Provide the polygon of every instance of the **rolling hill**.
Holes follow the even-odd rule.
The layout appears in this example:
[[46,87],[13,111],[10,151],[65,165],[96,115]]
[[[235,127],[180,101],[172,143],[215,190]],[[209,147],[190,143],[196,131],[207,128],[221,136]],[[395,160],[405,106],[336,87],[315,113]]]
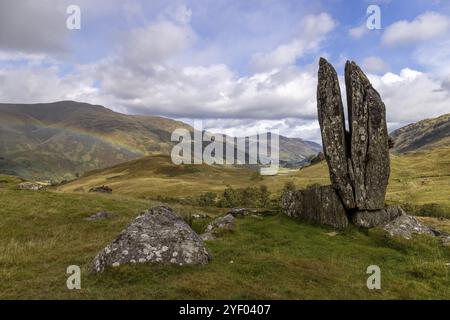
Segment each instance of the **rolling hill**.
[[[313,184],[325,185],[330,184],[328,169],[325,161],[298,170],[280,169],[279,175],[259,177],[255,176],[255,172],[245,167],[231,167],[200,165],[174,165],[168,156],[160,156],[151,156],[120,164],[113,167],[90,172],[79,178],[66,184],[57,187],[57,191],[72,193],[87,193],[90,188],[103,185],[107,185],[113,189],[113,194],[127,196],[135,198],[156,200],[161,196],[166,197],[183,198],[189,196],[197,196],[206,192],[213,192],[220,194],[228,185],[234,188],[251,187],[265,185],[274,194],[279,194],[286,183],[291,182],[301,189]],[[443,147],[424,151],[411,152],[407,154],[391,154],[391,172],[386,199],[388,203],[418,206],[430,204],[435,204],[445,212],[450,212],[450,147]]]
[[[192,132],[192,127],[184,123],[167,118],[152,116],[129,115],[118,113],[104,107],[70,101],[63,101],[54,103],[25,105],[27,104],[0,104],[0,173],[15,175],[30,179],[41,179],[55,180],[72,179],[88,171],[113,166],[117,164],[151,155],[169,155],[174,143],[169,140],[175,128],[184,128]],[[318,152],[320,146],[303,140],[280,137],[280,153],[284,162],[298,162],[305,158]]]
[[390,135],[394,143],[394,151],[402,153],[419,150],[423,150],[441,147],[450,146],[450,113],[436,118],[423,120],[406,126],[396,130]]

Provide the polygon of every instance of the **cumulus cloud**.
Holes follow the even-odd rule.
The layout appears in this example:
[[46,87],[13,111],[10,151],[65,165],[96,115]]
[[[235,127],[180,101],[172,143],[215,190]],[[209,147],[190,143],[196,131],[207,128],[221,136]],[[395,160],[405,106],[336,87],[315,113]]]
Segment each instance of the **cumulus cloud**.
[[305,120],[297,118],[285,118],[287,119],[273,120],[259,120],[237,119],[225,121],[221,119],[208,119],[203,121],[203,128],[211,132],[222,133],[232,136],[249,136],[271,131],[278,130],[279,134],[290,137],[300,137],[305,140],[313,141],[320,144],[322,143],[319,125],[317,121],[309,120]]
[[434,12],[427,12],[420,15],[411,21],[401,20],[403,21],[398,21],[387,27],[382,37],[382,44],[385,45],[392,46],[416,43],[434,39],[449,32],[450,26],[450,20],[447,16]]
[[374,86],[380,93],[386,106],[388,121],[401,124],[412,123],[427,118],[435,117],[449,112],[450,96],[447,92],[443,91],[441,81],[430,76],[429,74],[406,68],[397,74],[393,73],[387,73],[383,76],[369,75],[369,78]]
[[284,117],[295,116],[311,118],[315,116],[315,100],[314,96],[316,83],[315,74],[292,67],[276,71],[260,73],[240,78],[225,65],[213,65],[206,67],[189,66],[185,67],[165,66],[160,65],[155,67],[151,73],[140,73],[116,64],[106,64],[96,68],[95,73],[100,77],[103,91],[116,97],[116,103],[126,107],[131,113],[161,114],[173,117],[212,118],[280,119]]
[[349,36],[355,39],[359,39],[361,38],[368,33],[369,30],[365,24],[362,24],[362,25],[349,29]]
[[188,25],[178,25],[172,22],[162,20],[144,27],[133,29],[126,37],[125,43],[122,49],[123,58],[131,65],[138,66],[145,66],[152,65],[156,63],[160,63],[179,53],[188,47],[189,43],[194,39],[194,34]]
[[51,101],[66,100],[74,100],[84,102],[96,103],[98,101],[106,101],[98,99],[100,96],[97,88],[94,87],[91,79],[87,78],[80,74],[73,74],[69,76],[61,78],[59,75],[60,69],[55,66],[48,68],[38,66],[34,67],[27,66],[18,68],[0,68],[0,101],[11,103],[43,103]]
[[322,13],[318,15],[310,15],[305,18],[300,29],[300,33],[296,38],[285,44],[279,46],[269,53],[258,53],[253,56],[251,64],[255,70],[268,70],[294,64],[297,59],[308,53],[314,52],[318,50],[326,36],[336,25],[336,23],[331,16],[325,13]]
[[[161,115],[179,119],[203,119],[206,130],[229,133],[233,135],[247,135],[275,128],[283,135],[300,137],[320,143],[316,104],[317,64],[302,67],[295,65],[298,59],[322,50],[323,41],[337,23],[326,13],[305,18],[299,32],[269,45],[273,50],[247,55],[243,64],[250,62],[254,68],[252,72],[242,73],[219,59],[209,62],[202,57],[202,52],[216,52],[202,42],[200,51],[197,43],[202,36],[196,33],[191,24],[191,19],[196,14],[186,6],[174,6],[160,12],[151,22],[143,19],[120,39],[117,51],[109,52],[104,58],[83,64],[70,64],[70,68],[66,70],[67,64],[49,60],[47,53],[58,47],[47,46],[40,39],[37,45],[1,43],[0,50],[8,46],[22,52],[0,51],[0,102],[31,103],[44,102],[68,99],[104,105],[120,112],[139,114]],[[375,87],[381,94],[386,104],[390,126],[396,126],[449,112],[449,82],[445,76],[434,78],[428,74],[405,68],[399,73],[385,73],[390,69],[385,61],[375,56],[369,56],[362,63]],[[449,46],[441,45],[440,57],[450,57]],[[140,7],[130,7],[127,14],[134,15],[139,14]],[[416,52],[418,60],[430,52]],[[64,35],[57,43],[64,49]],[[190,59],[191,55],[200,55],[201,59]],[[341,85],[345,82],[340,74]]]
[[23,0],[19,1],[13,0],[2,0],[0,3],[0,49],[28,53],[61,53],[67,51],[69,31],[66,26],[66,18],[67,20],[66,7],[61,3],[56,3],[50,0],[35,1],[31,0]]
[[362,65],[363,69],[367,72],[378,73],[376,74],[385,72],[389,70],[389,66],[380,58],[378,57],[372,56],[364,59]]

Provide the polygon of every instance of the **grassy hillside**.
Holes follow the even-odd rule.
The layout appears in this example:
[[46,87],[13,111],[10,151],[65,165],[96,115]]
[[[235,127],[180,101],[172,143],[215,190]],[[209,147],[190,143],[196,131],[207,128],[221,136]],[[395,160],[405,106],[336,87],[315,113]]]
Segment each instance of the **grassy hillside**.
[[69,101],[64,101],[55,103],[30,105],[0,104],[0,134],[2,138],[0,142],[0,172],[17,175],[31,179],[67,179],[74,178],[77,174],[91,170],[110,166],[151,154],[168,154],[173,145],[170,141],[171,132],[176,128],[190,128],[185,124],[174,120],[157,117],[134,116],[117,113],[103,107]]
[[[224,190],[227,185],[238,188],[252,186],[266,185],[272,193],[279,193],[286,182],[290,181],[300,188],[316,183],[323,185],[330,184],[327,167],[325,162],[298,170],[291,170],[281,169],[279,176],[271,176],[259,177],[252,171],[241,168],[227,168],[195,165],[187,166],[177,166],[172,164],[169,157],[149,157],[126,163],[108,169],[92,172],[81,178],[58,188],[58,190],[66,192],[87,192],[92,186],[107,185],[113,188],[114,193],[141,198],[155,199],[159,196],[181,197],[201,194],[209,191],[220,192]],[[416,205],[421,205],[435,203],[450,215],[450,148],[440,148],[429,151],[423,151],[401,155],[391,155],[391,175],[388,188],[387,202]]]
[[419,150],[423,150],[441,147],[450,147],[450,114],[446,114],[439,117],[431,119],[426,119],[403,127],[393,132],[390,136],[392,137],[394,144],[394,150],[401,153]]
[[[29,298],[66,299],[229,299],[359,299],[450,299],[450,282],[447,265],[450,261],[450,249],[440,246],[434,238],[418,237],[411,241],[387,238],[375,229],[366,234],[354,229],[336,233],[329,229],[305,224],[282,216],[268,217],[261,219],[251,217],[238,219],[237,230],[216,241],[206,243],[214,258],[209,265],[202,267],[184,267],[151,265],[125,266],[94,276],[86,274],[87,266],[96,253],[112,240],[141,210],[155,203],[116,194],[110,195],[21,191],[16,189],[18,178],[0,177],[0,219],[0,299]],[[66,267],[74,264],[82,267],[82,290],[70,292],[66,287]],[[382,290],[368,290],[366,286],[366,268],[375,263],[382,269]],[[115,214],[111,219],[100,221],[87,221],[83,219],[99,210],[107,210]],[[176,208],[185,216],[199,209],[184,206]],[[196,222],[193,227],[200,232],[204,223]],[[212,215],[217,214],[216,210],[205,209]]]
[[[150,155],[169,155],[174,144],[171,140],[171,133],[179,127],[192,131],[192,127],[184,123],[170,119],[152,116],[128,115],[115,112],[104,107],[70,101],[62,101],[54,103],[25,105],[26,104],[0,104],[0,173],[21,176],[28,179],[55,180],[72,179],[88,171],[111,166]],[[316,154],[321,146],[295,138],[280,137],[280,152],[283,163],[292,162],[297,163],[306,157]]]

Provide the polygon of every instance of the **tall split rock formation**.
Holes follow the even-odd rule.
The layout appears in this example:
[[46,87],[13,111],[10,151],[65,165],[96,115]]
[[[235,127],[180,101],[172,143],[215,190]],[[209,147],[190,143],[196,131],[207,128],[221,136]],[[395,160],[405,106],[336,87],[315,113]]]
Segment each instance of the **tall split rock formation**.
[[359,226],[371,227],[396,217],[396,210],[385,207],[385,197],[390,171],[389,148],[385,106],[379,94],[372,86],[369,80],[356,63],[348,61],[345,67],[345,77],[348,111],[348,121],[349,131],[346,130],[344,110],[337,73],[331,64],[321,57],[319,64],[317,98],[318,116],[321,130],[323,146],[332,185],[295,191],[284,195],[283,200],[283,206],[286,214],[339,228],[345,228],[350,220]]

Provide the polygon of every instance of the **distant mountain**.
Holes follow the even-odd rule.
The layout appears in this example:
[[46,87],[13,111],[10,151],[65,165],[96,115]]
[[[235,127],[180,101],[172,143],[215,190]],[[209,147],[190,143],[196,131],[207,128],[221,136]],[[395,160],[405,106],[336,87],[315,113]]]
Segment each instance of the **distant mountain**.
[[[174,144],[170,139],[172,132],[177,128],[184,128],[192,132],[192,127],[184,123],[167,118],[151,116],[127,115],[115,112],[104,107],[70,101],[62,101],[48,104],[0,104],[0,173],[16,175],[29,179],[52,179],[56,180],[71,179],[91,170],[110,167],[120,163],[152,155],[169,155]],[[299,139],[293,139],[280,136],[280,153],[282,163],[294,163],[317,152],[319,145]]]
[[106,167],[152,154],[168,154],[173,146],[170,140],[172,130],[179,127],[191,128],[185,124],[177,121],[159,117],[135,116],[120,114],[103,107],[69,101],[63,101],[55,103],[27,105],[0,104],[0,172],[17,175],[27,178],[53,179],[70,178],[87,171]]
[[281,166],[286,167],[300,167],[305,164],[309,162],[309,159],[317,154],[322,151],[322,146],[314,142],[308,141],[303,140],[298,138],[291,138],[280,136],[280,162]]
[[392,141],[393,139],[394,146],[393,150],[399,153],[403,153],[412,151],[428,149],[440,147],[450,146],[450,114],[446,114],[436,118],[423,120],[406,126],[396,130],[390,134]]

